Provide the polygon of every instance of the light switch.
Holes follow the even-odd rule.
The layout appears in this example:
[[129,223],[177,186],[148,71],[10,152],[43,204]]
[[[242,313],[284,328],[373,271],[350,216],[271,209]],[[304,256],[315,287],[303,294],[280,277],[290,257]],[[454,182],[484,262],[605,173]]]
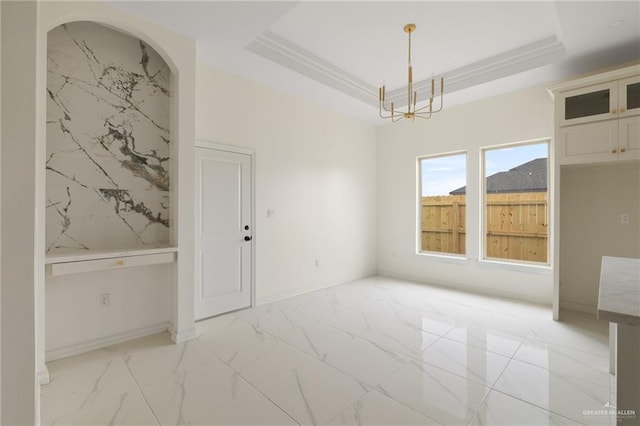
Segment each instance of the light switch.
[[271,217],[275,216],[275,211],[271,209],[267,209],[267,210],[266,214],[267,218],[271,218]]
[[621,213],[620,216],[620,223],[623,224],[629,224],[630,222],[630,218],[629,213]]

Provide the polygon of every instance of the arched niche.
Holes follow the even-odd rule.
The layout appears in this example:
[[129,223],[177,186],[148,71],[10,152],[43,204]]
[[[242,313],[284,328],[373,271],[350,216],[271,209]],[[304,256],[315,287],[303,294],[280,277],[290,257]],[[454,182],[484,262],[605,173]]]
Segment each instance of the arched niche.
[[47,33],[46,180],[46,224],[45,247],[47,255],[112,250],[130,250],[169,246],[171,239],[171,175],[174,138],[172,110],[172,73],[169,64],[148,43],[112,27],[91,21],[76,21],[59,25]]

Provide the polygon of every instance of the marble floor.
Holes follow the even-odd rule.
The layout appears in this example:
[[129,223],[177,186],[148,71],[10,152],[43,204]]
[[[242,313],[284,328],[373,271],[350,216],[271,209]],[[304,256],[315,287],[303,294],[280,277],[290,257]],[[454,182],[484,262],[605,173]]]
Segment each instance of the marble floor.
[[616,424],[605,413],[613,402],[608,364],[608,325],[583,314],[567,312],[563,322],[554,322],[547,307],[443,289],[382,277],[372,277],[198,322],[199,338],[182,344],[172,345],[167,332],[49,363],[51,382],[42,388],[42,425],[297,425],[497,425]]

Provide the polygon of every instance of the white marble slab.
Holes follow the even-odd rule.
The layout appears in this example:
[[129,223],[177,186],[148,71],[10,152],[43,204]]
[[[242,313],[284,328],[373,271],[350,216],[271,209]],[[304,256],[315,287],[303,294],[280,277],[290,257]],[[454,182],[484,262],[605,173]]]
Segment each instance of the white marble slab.
[[170,111],[171,71],[160,55],[150,46],[138,39],[94,22],[83,21],[64,24],[52,29],[47,36],[46,187],[46,213],[45,242],[47,254],[126,248],[153,248],[160,244],[168,244],[170,239],[170,159],[172,133]]
[[640,259],[603,256],[602,261],[597,312],[598,319],[629,325],[640,325]]

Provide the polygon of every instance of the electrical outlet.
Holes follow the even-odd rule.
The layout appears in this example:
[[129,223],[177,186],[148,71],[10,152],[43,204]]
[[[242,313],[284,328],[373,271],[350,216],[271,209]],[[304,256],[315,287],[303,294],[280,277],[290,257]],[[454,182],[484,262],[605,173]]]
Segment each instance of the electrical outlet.
[[620,223],[623,224],[629,224],[630,222],[630,218],[629,213],[621,213],[620,216]]
[[99,306],[109,306],[110,304],[110,293],[104,293],[99,295]]

